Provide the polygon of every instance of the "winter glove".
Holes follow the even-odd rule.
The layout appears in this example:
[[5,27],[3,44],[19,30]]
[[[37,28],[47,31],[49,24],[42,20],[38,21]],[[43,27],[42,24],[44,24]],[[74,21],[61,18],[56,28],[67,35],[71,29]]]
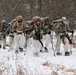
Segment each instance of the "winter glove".
[[9,33],[11,32],[7,31],[7,35],[9,35]]
[[48,34],[51,34],[51,31],[49,31]]
[[3,35],[3,39],[7,38],[5,37],[7,36]]
[[30,32],[30,30],[28,30],[24,33],[29,34]]
[[75,31],[71,31],[72,35],[74,32]]
[[15,33],[17,33],[16,29],[14,32]]

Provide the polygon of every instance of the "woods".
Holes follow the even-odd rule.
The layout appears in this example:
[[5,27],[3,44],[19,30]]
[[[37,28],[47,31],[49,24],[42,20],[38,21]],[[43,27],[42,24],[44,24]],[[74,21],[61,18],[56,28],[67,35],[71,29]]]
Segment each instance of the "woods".
[[75,26],[76,17],[76,13],[75,15],[76,11],[76,0],[0,0],[0,19],[3,20],[4,19],[8,21],[9,22],[10,21],[15,17],[19,15],[22,15],[23,16],[25,20],[29,20],[34,16],[36,15],[44,17],[47,16],[51,17],[50,18],[50,20],[52,20],[60,18],[63,16],[66,16],[70,21],[73,27],[74,24]]

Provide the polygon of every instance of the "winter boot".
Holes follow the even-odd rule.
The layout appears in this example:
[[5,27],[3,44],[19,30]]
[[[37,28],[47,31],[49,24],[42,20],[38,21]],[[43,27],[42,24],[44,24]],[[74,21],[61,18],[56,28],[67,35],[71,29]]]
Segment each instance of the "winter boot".
[[41,53],[44,53],[42,52],[44,51],[40,50]]
[[39,56],[39,53],[37,52],[34,53],[35,56]]
[[5,50],[5,46],[4,45],[3,50]]
[[19,47],[19,51],[22,52],[23,52],[23,48]]
[[65,56],[69,56],[70,54],[70,52],[65,52]]
[[0,47],[1,49],[1,44]]
[[46,53],[47,51],[48,53],[48,51],[47,47],[44,47]]
[[19,53],[18,49],[17,51],[16,49],[15,53]]
[[58,55],[63,55],[59,52],[55,53]]

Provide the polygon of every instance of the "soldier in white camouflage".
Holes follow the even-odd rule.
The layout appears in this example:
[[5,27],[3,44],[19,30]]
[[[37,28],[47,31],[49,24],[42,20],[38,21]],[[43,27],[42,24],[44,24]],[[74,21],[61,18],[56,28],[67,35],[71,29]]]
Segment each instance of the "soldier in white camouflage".
[[54,31],[56,32],[57,36],[57,44],[56,45],[57,55],[61,55],[60,49],[61,41],[62,39],[64,46],[65,56],[71,55],[70,54],[70,44],[72,44],[72,43],[69,36],[68,36],[67,32],[71,31],[70,30],[69,25],[69,21],[65,18],[67,17],[62,17],[60,22],[55,26]]
[[[49,17],[46,17],[41,20],[43,23],[42,25],[43,29],[43,43],[45,41],[44,47],[45,45],[44,49],[44,52],[48,52],[48,48],[51,38],[50,37],[51,33],[51,29],[52,27],[50,23]],[[41,49],[40,52],[43,52]]]
[[5,49],[6,43],[6,38],[7,32],[6,34],[7,26],[7,22],[4,20],[3,19],[0,23],[0,37],[1,35],[0,44],[0,48],[3,47],[1,48]]
[[32,20],[33,24],[33,28],[32,26],[33,30],[32,33],[33,41],[34,53],[34,54],[38,56],[39,54],[40,48],[41,50],[42,45],[41,41],[43,37],[42,32],[41,20],[39,16],[35,16],[35,18],[34,16]]
[[25,42],[26,42],[24,34],[25,30],[25,22],[22,16],[20,15],[16,17],[16,21],[12,24],[12,27],[11,32],[14,33],[15,33],[14,38],[14,46],[15,52],[17,52],[18,54],[19,51],[22,52],[24,47]]

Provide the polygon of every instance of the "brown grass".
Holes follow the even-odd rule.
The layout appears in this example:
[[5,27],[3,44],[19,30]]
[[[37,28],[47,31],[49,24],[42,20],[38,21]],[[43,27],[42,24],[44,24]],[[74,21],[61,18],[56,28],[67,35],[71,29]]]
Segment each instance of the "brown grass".
[[55,72],[54,69],[51,73],[51,75],[58,75],[58,73],[60,70],[62,74],[67,73],[73,73],[70,75],[76,75],[76,68],[71,68],[67,69],[64,65],[56,64],[50,63],[47,61],[41,65],[45,66],[43,67],[48,66],[46,67],[51,67],[55,69]]
[[17,70],[17,75],[25,75],[24,70],[22,66],[18,65]]

